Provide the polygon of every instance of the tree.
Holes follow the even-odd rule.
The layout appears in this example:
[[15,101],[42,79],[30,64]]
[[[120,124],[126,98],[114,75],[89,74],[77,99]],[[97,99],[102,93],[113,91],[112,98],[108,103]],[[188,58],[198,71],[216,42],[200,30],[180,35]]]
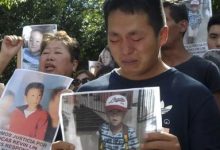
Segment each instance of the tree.
[[213,14],[218,13],[220,13],[220,1],[218,0],[212,0],[212,4]]
[[[10,34],[21,35],[23,26],[27,25],[36,24],[57,24],[59,30],[62,29],[72,36],[76,37],[80,43],[81,47],[81,62],[83,67],[87,67],[87,60],[97,60],[98,56],[100,52],[107,44],[106,39],[106,32],[104,26],[104,21],[102,17],[102,4],[104,0],[36,0],[38,1],[30,0],[0,0],[0,36],[2,39],[5,35]],[[12,60],[9,66],[4,73],[4,76],[0,76],[0,82],[6,83],[10,77],[16,67],[16,58]],[[220,9],[220,0],[212,0],[213,13],[217,13]]]
[[[19,2],[15,0],[14,3],[7,3],[7,0],[3,1],[2,1],[0,9],[1,15],[0,20],[5,20],[0,22],[0,37],[2,38],[6,35],[10,34],[21,35],[23,26],[27,25],[36,24],[57,24],[59,30],[62,29],[72,36],[76,37],[80,43],[81,47],[81,58],[82,66],[85,67],[87,66],[87,60],[96,60],[100,51],[105,47],[106,43],[106,38],[104,26],[102,18],[102,14],[101,7],[103,0],[37,0],[39,1],[28,0],[24,1],[20,0]],[[4,76],[0,77],[1,82],[6,83],[10,77],[16,67],[16,57],[10,64],[4,73]]]

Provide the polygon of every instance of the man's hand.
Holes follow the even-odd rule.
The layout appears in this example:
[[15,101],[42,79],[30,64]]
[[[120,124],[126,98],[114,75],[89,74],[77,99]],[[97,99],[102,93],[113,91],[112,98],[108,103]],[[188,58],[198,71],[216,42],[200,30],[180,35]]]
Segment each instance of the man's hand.
[[53,143],[52,144],[52,149],[50,150],[75,150],[74,144],[73,146],[72,144],[65,142],[61,141],[57,141]]
[[154,132],[152,133],[145,133],[143,142],[141,144],[141,150],[172,150],[181,150],[180,144],[177,137],[171,134],[164,132]]

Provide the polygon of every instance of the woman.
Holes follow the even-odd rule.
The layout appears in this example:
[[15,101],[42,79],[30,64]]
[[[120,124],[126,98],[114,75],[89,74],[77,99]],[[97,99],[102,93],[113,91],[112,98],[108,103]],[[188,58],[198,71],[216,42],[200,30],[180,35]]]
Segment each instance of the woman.
[[[72,38],[64,31],[59,31],[53,34],[51,33],[44,34],[44,35],[41,47],[40,65],[39,70],[40,71],[48,73],[63,75],[65,76],[72,77],[73,72],[75,72],[77,68],[78,64],[79,56],[79,45],[78,41],[74,38]],[[2,43],[0,57],[0,72],[1,74],[8,63],[17,53],[20,49],[23,44],[23,39],[20,37],[13,35],[9,36],[5,36]],[[62,138],[61,132],[58,132],[58,136],[57,136],[56,140],[61,140]]]
[[90,71],[86,70],[79,70],[76,74],[74,78],[73,85],[74,87],[73,91],[76,91],[78,88],[79,87],[83,84],[94,79],[95,77]]
[[42,52],[41,53],[39,70],[43,72],[49,73],[62,75],[72,77],[72,73],[76,71],[78,65],[79,53],[79,45],[76,39],[75,38],[71,38],[65,31],[58,31],[57,33],[53,34],[49,33],[44,35],[43,41],[41,47]]

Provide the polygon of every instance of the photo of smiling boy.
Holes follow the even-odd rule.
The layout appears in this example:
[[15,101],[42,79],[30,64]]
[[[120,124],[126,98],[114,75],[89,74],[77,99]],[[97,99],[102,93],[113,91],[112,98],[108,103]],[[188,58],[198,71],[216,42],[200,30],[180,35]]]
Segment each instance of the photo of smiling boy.
[[41,41],[42,43],[43,37],[43,33],[39,30],[36,29],[31,31],[30,36],[28,43],[28,47],[26,48],[24,48],[23,61],[23,68],[25,69],[29,69],[38,70],[40,55]]
[[44,90],[44,85],[41,83],[37,82],[33,82],[29,84],[28,84],[26,88],[25,89],[25,93],[24,97],[26,104],[27,105],[18,106],[12,113],[10,119],[9,127],[9,131],[19,134],[34,138],[41,140],[43,140],[45,136],[46,131],[48,124],[48,113],[41,108],[40,102],[41,102]]
[[121,150],[135,150],[139,148],[139,144],[136,133],[135,129],[127,126],[127,125],[123,123],[123,121],[127,112],[128,108],[128,102],[126,97],[121,95],[114,95],[109,97],[106,101],[105,105],[106,115],[109,122],[107,123],[103,123],[100,128],[99,133],[99,150],[116,150],[114,149]]

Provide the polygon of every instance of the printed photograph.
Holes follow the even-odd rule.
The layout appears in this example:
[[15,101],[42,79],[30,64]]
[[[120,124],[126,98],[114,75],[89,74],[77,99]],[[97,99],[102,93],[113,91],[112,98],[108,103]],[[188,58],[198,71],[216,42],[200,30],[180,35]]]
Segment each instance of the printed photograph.
[[208,50],[207,45],[207,26],[209,18],[213,15],[212,14],[211,0],[182,0],[182,4],[183,2],[186,6],[188,11],[188,19],[189,23],[187,32],[185,33],[184,42],[186,49],[188,49],[192,54],[200,56],[204,56],[202,55]]
[[140,149],[140,145],[141,137],[143,137],[143,133],[146,133],[154,131],[161,131],[162,126],[161,119],[159,88],[157,87],[150,88],[132,89],[107,91],[87,93],[83,92],[83,93],[61,94],[60,114],[61,122],[61,127],[64,139],[66,141],[74,144],[77,150],[97,149],[101,150],[114,149],[129,149],[136,150]]
[[23,27],[22,36],[24,39],[24,45],[21,51],[21,57],[19,62],[21,62],[20,66],[21,66],[22,69],[38,70],[39,64],[40,55],[41,51],[41,45],[43,38],[43,34],[46,33],[55,33],[57,30],[57,25],[55,24],[45,24],[41,25],[33,25],[25,26]]
[[[49,149],[51,144],[54,140],[58,129],[59,123],[59,102],[61,93],[71,85],[72,78],[56,75],[39,72],[30,70],[22,69],[16,69],[14,73],[7,84],[5,90],[4,90],[0,100],[0,131],[3,134],[0,134],[0,139],[9,139],[7,140],[0,140],[0,147],[3,148],[15,149],[17,143],[22,143],[16,148],[32,148],[36,147],[37,150],[44,148]],[[30,140],[23,140],[28,139]],[[28,141],[31,140],[32,142]]]

